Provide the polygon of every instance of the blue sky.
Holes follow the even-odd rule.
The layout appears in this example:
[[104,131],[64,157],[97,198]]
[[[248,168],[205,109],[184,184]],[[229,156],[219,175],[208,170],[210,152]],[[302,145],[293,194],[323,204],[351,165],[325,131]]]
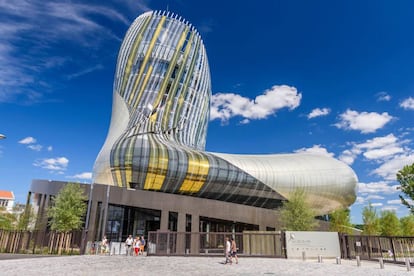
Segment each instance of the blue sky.
[[379,210],[395,210],[399,217],[407,215],[407,208],[399,203],[395,173],[404,166],[414,162],[414,80],[413,76],[414,60],[414,22],[412,1],[225,1],[120,1],[62,1],[0,1],[0,133],[6,135],[6,139],[0,141],[0,189],[14,191],[17,201],[24,203],[32,179],[49,179],[90,183],[93,164],[106,136],[111,116],[113,79],[118,51],[128,27],[137,16],[148,10],[167,10],[179,14],[195,26],[203,38],[210,64],[213,95],[206,150],[215,152],[265,154],[311,151],[332,156],[349,164],[355,171],[359,179],[357,201],[351,207],[352,222],[361,224],[361,209],[370,202]]

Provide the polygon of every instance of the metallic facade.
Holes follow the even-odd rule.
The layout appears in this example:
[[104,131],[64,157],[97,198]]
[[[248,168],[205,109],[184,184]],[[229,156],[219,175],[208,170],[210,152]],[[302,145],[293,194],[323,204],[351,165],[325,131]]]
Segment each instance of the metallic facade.
[[128,30],[120,49],[115,76],[111,122],[107,138],[97,158],[94,168],[94,183],[113,185],[121,187],[188,195],[271,209],[280,206],[282,200],[288,199],[291,192],[298,188],[305,189],[311,204],[321,215],[337,208],[348,206],[355,201],[356,175],[347,165],[335,159],[323,156],[303,154],[265,155],[235,155],[205,152],[205,148],[211,93],[211,84],[209,67],[205,48],[200,36],[193,26],[177,15],[161,12],[147,12],[138,17]]

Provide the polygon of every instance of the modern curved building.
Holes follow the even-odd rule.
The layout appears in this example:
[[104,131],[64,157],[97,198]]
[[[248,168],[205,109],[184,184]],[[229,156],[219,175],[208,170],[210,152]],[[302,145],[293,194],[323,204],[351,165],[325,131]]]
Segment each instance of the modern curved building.
[[130,188],[193,196],[271,209],[278,207],[282,200],[288,200],[291,192],[300,187],[305,190],[312,205],[319,214],[325,214],[336,209],[349,206],[355,201],[356,176],[352,169],[340,161],[323,156],[306,154],[254,155],[234,155],[206,152],[205,148],[211,93],[211,85],[210,74],[206,51],[201,38],[193,26],[176,15],[160,12],[147,12],[136,19],[126,34],[119,53],[114,84],[112,118],[108,136],[95,164],[94,171],[94,183]]
[[[94,165],[93,174],[93,185],[81,184],[89,198],[85,226],[88,230],[88,241],[99,240],[104,234],[111,240],[123,241],[130,234],[146,235],[149,231],[206,232],[241,232],[245,230],[280,230],[278,207],[298,188],[303,188],[312,207],[319,215],[327,214],[335,209],[347,207],[355,201],[357,178],[352,169],[338,160],[324,156],[299,153],[294,154],[242,155],[206,152],[205,148],[211,96],[211,79],[206,51],[200,36],[193,26],[177,15],[161,12],[147,12],[138,17],[129,28],[121,46],[118,58],[113,89],[113,104],[111,121],[107,137]],[[47,221],[46,210],[52,199],[66,183],[57,181],[33,180],[28,200],[32,195],[44,226]],[[200,241],[192,235],[190,252],[200,252]],[[184,245],[180,244],[180,252],[184,251]]]

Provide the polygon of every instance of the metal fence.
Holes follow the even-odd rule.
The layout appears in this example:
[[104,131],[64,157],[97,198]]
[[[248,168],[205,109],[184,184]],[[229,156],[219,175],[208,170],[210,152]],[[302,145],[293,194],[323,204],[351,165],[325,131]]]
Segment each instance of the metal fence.
[[[286,258],[285,232],[273,231],[247,231],[240,233],[218,232],[170,232],[154,231],[148,233],[145,255],[204,256],[223,256],[226,237],[235,239],[238,249],[238,255],[282,258]],[[409,262],[413,267],[414,263],[414,237],[394,237],[339,234],[339,239],[342,259],[357,259],[357,255],[361,260],[380,261],[403,264]],[[53,231],[28,231],[0,230],[0,253],[49,254],[63,254],[74,255],[81,254],[82,232],[78,231],[64,234]],[[121,242],[111,242],[107,250],[102,250],[100,242],[88,242],[84,254],[106,254],[111,255],[126,254],[125,245]]]
[[373,236],[351,235],[339,234],[342,258],[355,259],[358,255],[360,259],[377,261],[381,258],[385,262],[399,263],[400,264],[406,263],[407,260],[414,265],[414,237],[401,237],[395,236],[391,237],[387,236]]
[[147,251],[148,255],[210,255],[224,255],[225,241],[226,237],[230,238],[234,238],[238,249],[237,254],[245,256],[254,256],[269,257],[286,258],[284,232],[254,231],[246,231],[242,233],[214,232],[201,232],[197,233],[181,232],[165,232],[156,231],[148,233]]
[[12,253],[35,254],[59,254],[76,255],[80,254],[80,248],[82,236],[82,231],[75,231],[68,233],[60,233],[53,231],[38,231],[40,230],[30,231],[4,230],[0,230],[0,253]]

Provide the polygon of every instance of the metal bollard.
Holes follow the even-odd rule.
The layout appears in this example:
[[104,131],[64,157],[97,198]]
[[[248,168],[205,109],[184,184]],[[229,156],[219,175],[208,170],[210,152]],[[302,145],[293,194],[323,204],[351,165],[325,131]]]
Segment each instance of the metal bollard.
[[410,260],[409,258],[405,258],[406,268],[407,266],[407,271],[411,271],[411,267]]
[[305,261],[306,261],[306,252],[304,251],[302,251],[302,260]]
[[356,256],[357,266],[360,267],[361,265],[361,263],[360,256]]
[[322,257],[321,255],[318,255],[318,262],[321,263],[323,262]]
[[340,257],[336,257],[336,264],[341,264],[341,258]]
[[379,259],[380,269],[384,269],[384,264],[383,259],[381,256]]

